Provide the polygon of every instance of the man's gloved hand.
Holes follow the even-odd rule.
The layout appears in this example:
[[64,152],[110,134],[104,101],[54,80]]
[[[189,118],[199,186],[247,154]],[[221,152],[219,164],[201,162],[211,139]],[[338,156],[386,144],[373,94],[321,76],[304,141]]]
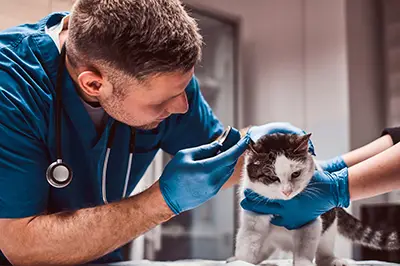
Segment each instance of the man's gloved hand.
[[[260,126],[254,126],[249,129],[248,133],[250,136],[251,140],[255,142],[264,135],[277,133],[290,134],[295,134],[302,135],[306,134],[304,131],[296,127],[289,123],[283,122],[273,122]],[[314,147],[310,139],[309,146],[309,150],[311,154],[315,155],[314,151]]]
[[245,197],[241,203],[242,208],[246,210],[255,212],[261,214],[269,214],[275,216],[271,219],[271,223],[278,226],[283,226],[290,230],[299,228],[308,223],[314,220],[321,215],[335,207],[349,207],[348,174],[347,167],[340,171],[332,173],[316,171],[312,179],[306,189],[295,197],[289,200],[272,200],[261,196],[250,190],[245,190]]
[[329,160],[323,161],[318,161],[318,163],[324,171],[331,172],[329,173],[335,172],[348,167],[347,165],[341,156],[338,156]]
[[217,193],[232,174],[235,166],[238,159],[247,148],[249,141],[249,136],[247,133],[241,140],[240,134],[237,130],[232,128],[226,139],[222,145],[216,142],[198,147],[181,150],[174,157],[167,165],[159,179],[160,189],[166,202],[173,212],[176,214],[192,209],[202,204],[217,194]]

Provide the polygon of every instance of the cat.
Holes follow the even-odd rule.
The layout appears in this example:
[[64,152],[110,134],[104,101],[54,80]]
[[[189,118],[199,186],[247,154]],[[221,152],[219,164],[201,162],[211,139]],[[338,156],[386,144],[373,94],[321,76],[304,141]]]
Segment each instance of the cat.
[[[357,243],[376,249],[394,250],[400,248],[399,235],[397,231],[378,230],[364,224],[341,208],[335,208],[321,216],[314,221],[296,230],[288,230],[283,227],[274,226],[270,222],[271,216],[257,214],[241,209],[240,226],[236,238],[235,256],[228,261],[241,260],[254,264],[258,264],[267,259],[277,249],[293,252],[293,266],[312,266],[314,258],[317,266],[348,266],[347,261],[336,257],[333,252],[335,235],[338,233]],[[307,191],[307,186],[315,170],[322,171],[317,165],[312,155],[309,151],[309,142],[311,134],[304,135],[286,134],[278,133],[264,136],[255,143],[250,144],[245,154],[245,160],[240,189],[240,199],[244,198],[243,191],[248,188],[260,195],[273,199],[280,199],[289,200],[301,192],[308,193],[312,196],[312,191]]]

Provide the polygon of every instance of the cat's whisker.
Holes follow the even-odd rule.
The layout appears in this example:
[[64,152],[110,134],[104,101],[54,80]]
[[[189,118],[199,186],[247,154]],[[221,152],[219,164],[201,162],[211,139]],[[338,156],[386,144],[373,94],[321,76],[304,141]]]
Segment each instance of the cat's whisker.
[[304,189],[307,190],[312,190],[310,189],[315,190],[320,190],[322,189],[318,187],[308,186]]
[[317,198],[317,194],[313,192],[309,191],[309,192],[304,194],[304,196],[309,197],[311,199]]
[[316,187],[310,187],[305,189],[308,190],[319,191],[323,191],[323,189]]
[[318,198],[319,192],[323,191],[322,190],[314,188],[309,188],[307,190],[306,188],[303,192],[304,194],[302,195],[310,196],[314,196],[312,197]]
[[327,184],[324,182],[310,182],[310,185],[319,184]]
[[256,193],[253,191],[252,190],[249,194],[249,196],[254,196],[255,194],[255,199],[258,199],[263,200],[264,198],[260,195]]
[[318,193],[322,192],[322,190],[316,189],[306,189],[308,190],[304,190],[304,191],[305,194],[309,193],[313,193],[314,195],[318,195]]

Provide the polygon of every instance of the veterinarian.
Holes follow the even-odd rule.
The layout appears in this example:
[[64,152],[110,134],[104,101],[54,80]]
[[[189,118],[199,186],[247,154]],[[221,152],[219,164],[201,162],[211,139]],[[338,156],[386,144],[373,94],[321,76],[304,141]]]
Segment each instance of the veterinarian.
[[[17,26],[0,33],[0,251],[0,264],[36,265],[81,264],[89,262],[104,263],[122,260],[121,246],[155,226],[185,211],[195,208],[215,196],[222,186],[237,182],[241,168],[240,157],[247,147],[250,136],[254,140],[263,135],[276,132],[296,133],[302,131],[288,124],[276,123],[251,128],[241,136],[238,130],[232,129],[222,144],[214,140],[223,133],[223,127],[201,95],[198,82],[194,76],[194,66],[200,60],[202,40],[195,21],[185,11],[178,0],[77,0],[71,13],[53,13],[36,23]],[[159,149],[174,156],[156,183],[137,196],[129,196]]]
[[287,201],[265,199],[260,203],[260,197],[253,193],[245,192],[246,197],[241,203],[242,207],[247,210],[262,214],[273,214],[272,223],[279,226],[283,226],[289,229],[296,229],[314,220],[322,214],[336,207],[348,207],[351,201],[368,198],[381,194],[400,189],[400,165],[399,161],[400,155],[400,128],[387,128],[383,132],[381,137],[365,146],[327,161],[323,162],[322,167],[325,171],[315,173],[308,187],[312,193],[301,193],[292,199]]

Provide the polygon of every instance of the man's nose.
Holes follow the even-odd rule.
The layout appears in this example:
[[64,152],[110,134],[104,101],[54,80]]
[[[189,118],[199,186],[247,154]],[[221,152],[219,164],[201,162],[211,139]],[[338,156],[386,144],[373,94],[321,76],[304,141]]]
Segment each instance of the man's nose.
[[172,114],[183,114],[187,112],[188,110],[188,103],[187,96],[185,92],[184,92],[172,100],[167,108],[167,110],[166,111]]

